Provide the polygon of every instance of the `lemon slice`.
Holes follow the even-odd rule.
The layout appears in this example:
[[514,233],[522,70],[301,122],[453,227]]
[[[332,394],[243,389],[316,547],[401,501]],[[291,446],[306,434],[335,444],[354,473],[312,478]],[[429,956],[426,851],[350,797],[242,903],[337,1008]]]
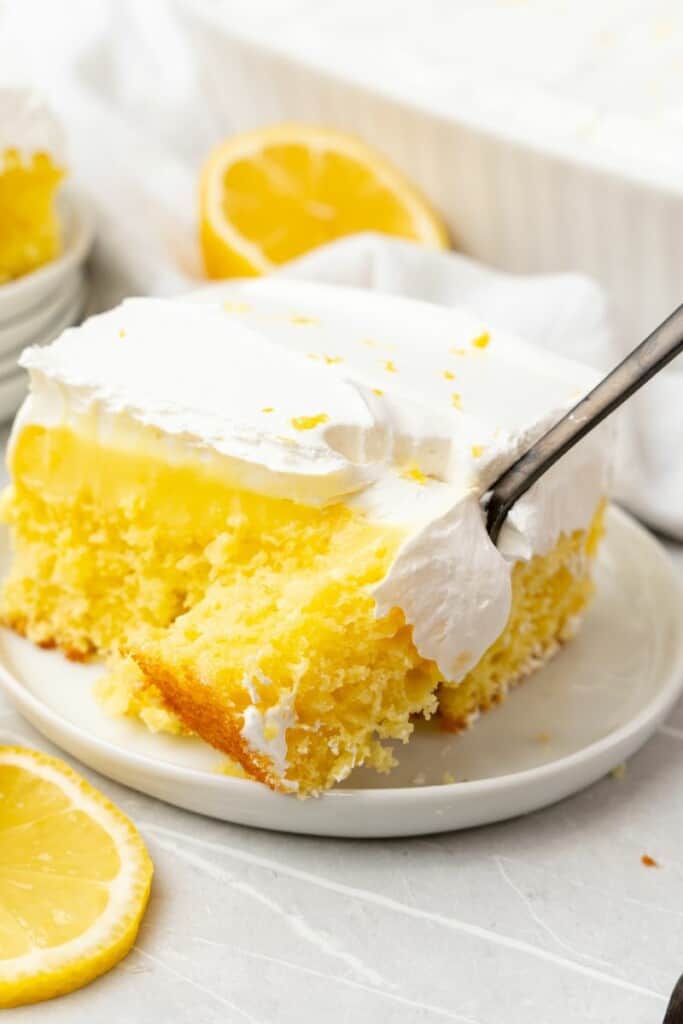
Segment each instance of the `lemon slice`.
[[354,137],[311,126],[286,124],[232,137],[214,150],[205,163],[200,182],[200,237],[207,275],[214,278],[262,274],[322,244],[349,234],[371,230],[416,241],[433,248],[446,248],[449,242],[445,226],[415,188],[381,156]]
[[0,1009],[40,1001],[78,989],[116,964],[130,950],[147,903],[153,868],[141,838],[131,822],[109,801],[62,762],[33,751],[0,746]]

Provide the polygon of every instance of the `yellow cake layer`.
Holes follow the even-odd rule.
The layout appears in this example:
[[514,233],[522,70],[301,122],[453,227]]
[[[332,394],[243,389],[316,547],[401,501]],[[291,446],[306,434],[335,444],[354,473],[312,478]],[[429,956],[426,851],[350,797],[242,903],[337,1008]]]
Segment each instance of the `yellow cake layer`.
[[[534,557],[529,563],[519,562],[514,566],[512,574],[512,607],[506,629],[462,682],[454,686],[441,682],[438,692],[440,717],[445,728],[456,732],[468,727],[479,712],[487,710],[504,699],[508,690],[550,657],[562,643],[571,637],[594,590],[591,578],[591,568],[604,528],[604,506],[600,507],[588,530],[562,537],[548,555]],[[139,718],[152,731],[179,735],[189,731],[177,715],[170,710],[156,687],[144,684],[144,676],[131,658],[119,660],[99,685],[99,695],[109,713]]]
[[[376,525],[341,505],[320,509],[237,491],[197,465],[170,465],[143,453],[108,450],[67,430],[30,426],[22,431],[12,457],[13,486],[4,509],[11,526],[15,556],[4,590],[2,613],[6,622],[41,645],[57,645],[74,658],[121,650],[128,651],[184,722],[211,743],[240,760],[252,774],[275,785],[269,762],[250,749],[240,733],[245,706],[255,703],[263,714],[295,690],[293,709],[299,724],[288,732],[290,778],[309,790],[328,786],[364,760],[386,768],[392,757],[378,746],[378,737],[408,738],[411,715],[435,710],[436,668],[419,657],[399,611],[377,621],[370,588],[385,575],[403,535],[399,529]],[[257,679],[255,696],[244,679]]]
[[60,252],[60,232],[55,203],[58,186],[64,172],[55,165],[49,155],[38,153],[29,158],[23,157],[17,150],[0,151],[0,283],[19,277],[54,259]]
[[[263,723],[263,739],[277,743],[281,722],[295,721],[286,733],[287,779],[303,793],[316,792],[345,777],[354,765],[367,762],[384,771],[394,762],[381,740],[409,738],[412,715],[433,713],[441,677],[435,664],[420,657],[399,609],[377,620],[371,589],[385,575],[404,536],[400,529],[375,523],[341,505],[320,509],[237,490],[207,467],[155,458],[155,449],[103,449],[95,439],[61,428],[28,427],[21,432],[12,456],[13,487],[5,500],[4,515],[11,526],[15,559],[1,601],[3,620],[39,644],[59,646],[73,658],[115,653],[111,675],[99,686],[110,709],[139,716],[151,730],[193,731],[238,761],[251,776],[281,788],[269,758],[247,743],[243,733],[245,709],[255,707]],[[589,565],[599,531],[597,520],[592,532],[561,538],[552,554],[515,567],[513,609],[507,629],[459,688],[441,687],[442,710],[451,723],[461,725],[476,708],[488,706],[513,681],[557,645],[590,594]]]

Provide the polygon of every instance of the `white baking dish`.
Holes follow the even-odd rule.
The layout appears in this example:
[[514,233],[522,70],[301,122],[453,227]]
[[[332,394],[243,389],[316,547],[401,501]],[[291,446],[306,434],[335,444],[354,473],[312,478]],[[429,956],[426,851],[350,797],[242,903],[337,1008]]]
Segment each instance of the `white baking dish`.
[[[557,51],[540,53],[548,38],[549,13],[560,4],[477,4],[463,0],[426,0],[422,5],[382,2],[335,5],[255,0],[246,6],[225,0],[175,0],[190,43],[217,138],[236,130],[281,120],[299,119],[351,130],[377,146],[418,183],[448,221],[457,248],[487,263],[517,272],[577,269],[593,275],[606,287],[625,347],[639,339],[683,299],[683,117],[673,103],[641,111],[636,97],[653,90],[653,68],[660,68],[668,98],[683,94],[683,20],[669,1],[563,5],[567,40],[552,39]],[[490,59],[484,47],[476,89],[467,92],[457,34],[433,24],[446,11],[468,20],[453,23],[472,33],[473,18],[483,19],[485,6],[491,21]],[[611,83],[600,79],[600,45],[608,52],[612,29],[623,45],[610,65],[616,76]],[[410,48],[406,18],[418,8],[433,27]],[[581,98],[581,90],[595,90],[614,114],[603,118],[595,132],[595,107]],[[432,67],[419,52],[426,38],[438,49]],[[534,87],[516,74],[533,56]],[[629,82],[633,96],[615,97],[620,81]],[[506,8],[532,7],[525,15],[504,13]],[[499,37],[507,24],[518,34],[509,40]],[[526,52],[520,52],[520,27],[525,30]],[[618,61],[631,60],[630,79]],[[443,60],[450,47],[454,55],[451,68]],[[387,52],[396,54],[393,68],[386,65]],[[631,35],[646,40],[639,51]],[[624,115],[625,104],[634,108],[634,116]],[[544,91],[543,82],[552,80],[553,90]],[[450,86],[439,90],[438,75]],[[385,33],[392,45],[379,46]],[[372,48],[379,53],[373,71]],[[594,64],[586,70],[587,53]]]

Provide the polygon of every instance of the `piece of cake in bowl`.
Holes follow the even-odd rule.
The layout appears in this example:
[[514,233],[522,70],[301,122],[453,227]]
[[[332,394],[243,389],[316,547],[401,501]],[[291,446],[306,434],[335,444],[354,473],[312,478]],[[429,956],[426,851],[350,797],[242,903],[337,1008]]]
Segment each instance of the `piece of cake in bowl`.
[[57,257],[61,248],[60,227],[56,206],[57,191],[65,173],[64,148],[61,127],[44,102],[32,89],[0,87],[0,284],[24,275]]
[[467,313],[350,290],[268,281],[198,296],[196,301],[133,300],[66,333],[48,349],[30,349],[22,359],[31,374],[31,393],[15,423],[9,457],[12,484],[3,503],[15,553],[1,603],[4,622],[43,646],[58,646],[72,657],[115,656],[105,690],[129,694],[121,704],[157,727],[193,732],[240,763],[248,775],[282,792],[317,793],[340,781],[362,762],[387,771],[395,758],[388,740],[408,740],[417,716],[440,715],[459,729],[556,648],[574,626],[590,594],[590,566],[601,527],[609,447],[601,430],[586,438],[517,504],[495,548],[486,532],[481,500],[495,478],[596,381],[594,372],[492,332]]

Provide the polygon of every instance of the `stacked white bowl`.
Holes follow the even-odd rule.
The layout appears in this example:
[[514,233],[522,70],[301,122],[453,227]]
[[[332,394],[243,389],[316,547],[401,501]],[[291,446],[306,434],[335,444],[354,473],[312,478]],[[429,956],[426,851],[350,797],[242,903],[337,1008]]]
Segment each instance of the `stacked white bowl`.
[[9,419],[16,411],[27,391],[27,373],[17,364],[20,354],[27,346],[48,344],[66,328],[80,322],[86,311],[88,294],[86,262],[94,237],[93,215],[86,201],[75,192],[67,189],[60,199],[59,209],[62,226],[62,251],[59,257],[32,272],[12,281],[0,285],[0,422]]

